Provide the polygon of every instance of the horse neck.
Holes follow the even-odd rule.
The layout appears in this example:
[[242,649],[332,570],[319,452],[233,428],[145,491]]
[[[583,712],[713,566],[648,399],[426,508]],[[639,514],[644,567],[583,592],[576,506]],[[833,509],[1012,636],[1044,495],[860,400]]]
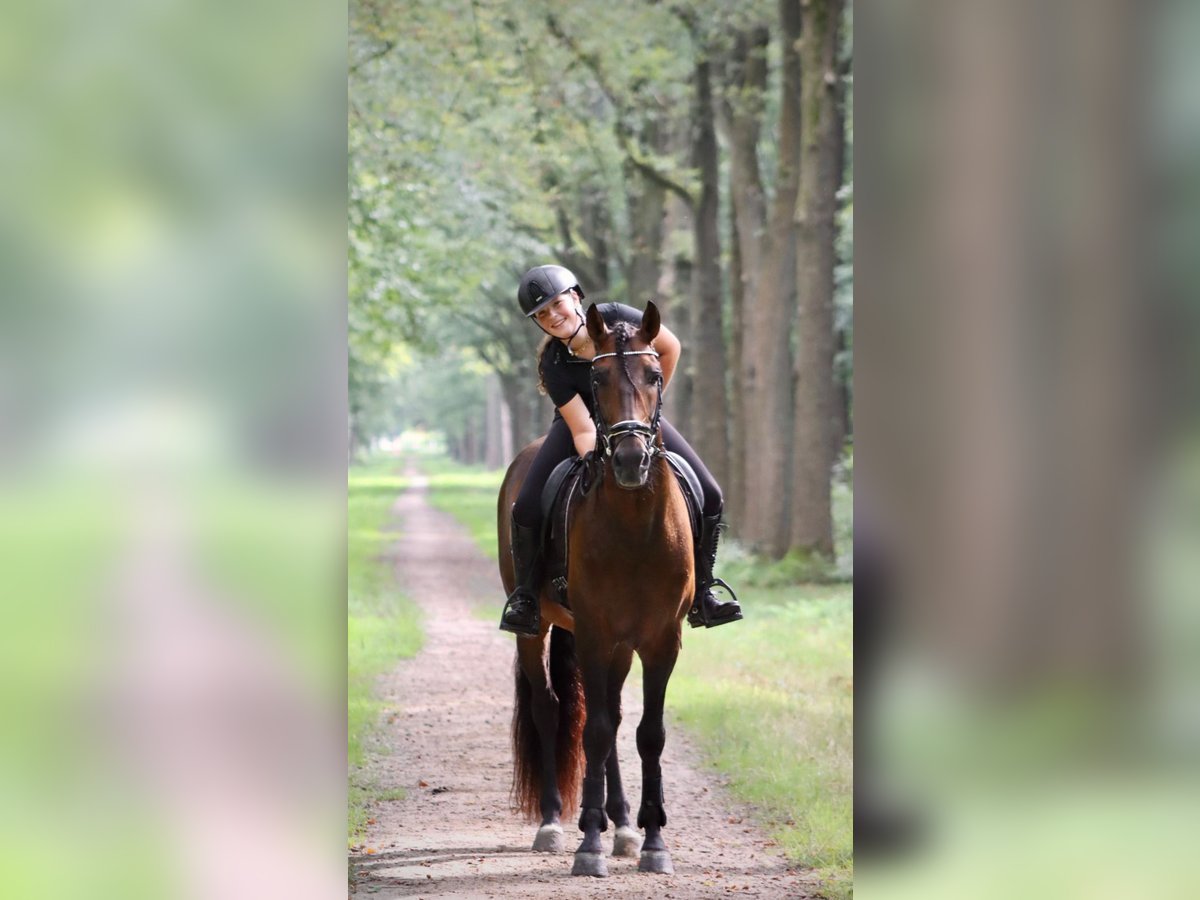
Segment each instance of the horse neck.
[[594,515],[611,521],[627,536],[635,536],[644,529],[647,538],[657,530],[668,513],[672,490],[671,475],[666,461],[660,457],[652,461],[652,472],[646,487],[634,490],[627,490],[617,486],[610,472],[606,472],[591,495],[594,499]]

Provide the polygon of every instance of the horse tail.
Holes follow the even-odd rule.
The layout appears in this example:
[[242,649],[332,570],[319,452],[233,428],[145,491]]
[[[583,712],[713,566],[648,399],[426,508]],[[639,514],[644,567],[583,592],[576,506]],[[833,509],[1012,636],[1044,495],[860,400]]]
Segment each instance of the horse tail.
[[[563,804],[562,816],[568,818],[577,812],[585,761],[582,738],[586,712],[581,675],[576,658],[574,635],[556,626],[550,633],[549,673],[550,686],[558,702],[558,726],[555,741],[557,787]],[[542,750],[532,711],[532,684],[521,668],[518,658],[515,668],[515,700],[512,724],[512,742],[514,758],[512,801],[515,808],[532,821],[540,818],[543,781]]]
[[551,637],[550,666],[551,684],[559,702],[558,730],[556,740],[557,777],[559,793],[563,800],[563,814],[570,818],[577,810],[586,761],[583,744],[583,734],[586,712],[582,675],[575,652],[574,634],[561,628],[553,628]]

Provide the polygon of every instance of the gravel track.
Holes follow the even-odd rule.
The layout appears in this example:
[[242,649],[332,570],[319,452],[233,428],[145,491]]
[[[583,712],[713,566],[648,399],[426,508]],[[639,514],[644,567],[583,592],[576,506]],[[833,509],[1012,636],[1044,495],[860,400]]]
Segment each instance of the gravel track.
[[[386,897],[555,898],[590,897],[607,898],[812,897],[819,884],[811,873],[792,868],[711,775],[702,774],[698,754],[678,728],[670,727],[662,763],[669,824],[663,833],[674,859],[673,877],[637,873],[637,859],[609,858],[609,878],[571,877],[572,853],[540,854],[529,851],[537,825],[525,822],[510,809],[511,750],[509,742],[514,638],[471,612],[482,601],[495,603],[502,590],[496,564],[480,553],[464,529],[452,517],[429,506],[425,483],[417,478],[392,507],[399,539],[390,551],[399,588],[423,609],[426,640],[423,651],[379,679],[378,692],[388,705],[382,744],[369,762],[369,774],[386,790],[402,788],[405,798],[380,802],[372,811],[366,839],[350,853],[350,895]],[[636,811],[642,779],[633,734],[641,713],[640,679],[632,674],[623,692],[624,720],[617,738],[627,795]],[[569,851],[579,842],[574,821],[563,823]],[[611,849],[611,823],[605,845]]]

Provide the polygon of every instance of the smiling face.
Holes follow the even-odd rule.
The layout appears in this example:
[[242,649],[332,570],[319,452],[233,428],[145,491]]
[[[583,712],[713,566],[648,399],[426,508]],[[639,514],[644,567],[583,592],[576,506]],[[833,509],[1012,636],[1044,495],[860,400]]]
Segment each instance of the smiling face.
[[580,324],[577,299],[572,289],[558,295],[532,316],[544,330],[555,338],[568,339],[576,332]]

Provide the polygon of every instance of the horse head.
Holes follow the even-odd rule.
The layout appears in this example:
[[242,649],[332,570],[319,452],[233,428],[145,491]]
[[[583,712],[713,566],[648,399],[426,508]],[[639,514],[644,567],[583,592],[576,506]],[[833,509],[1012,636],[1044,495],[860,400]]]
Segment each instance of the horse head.
[[620,487],[631,490],[643,487],[647,482],[653,457],[659,452],[659,431],[663,378],[658,354],[651,345],[661,326],[660,314],[654,302],[648,302],[640,328],[622,322],[609,329],[593,303],[588,309],[586,319],[587,329],[597,351],[591,366],[591,386],[598,439],[597,452],[610,460],[615,481]]

